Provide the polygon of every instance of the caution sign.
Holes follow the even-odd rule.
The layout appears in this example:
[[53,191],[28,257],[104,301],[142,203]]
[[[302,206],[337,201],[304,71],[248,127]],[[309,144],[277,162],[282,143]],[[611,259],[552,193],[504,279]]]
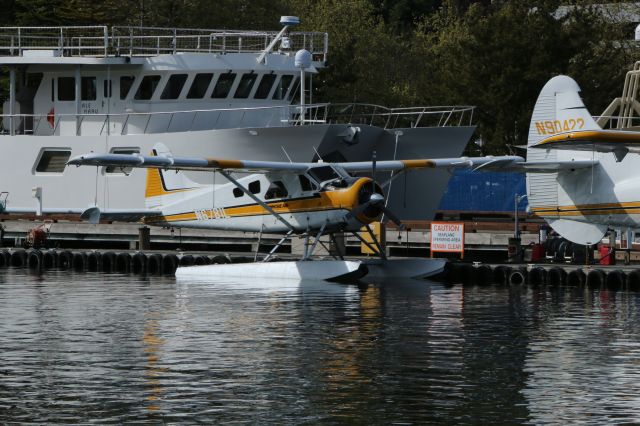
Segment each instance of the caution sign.
[[431,252],[447,252],[464,253],[464,223],[440,222],[431,222],[431,238],[430,242]]

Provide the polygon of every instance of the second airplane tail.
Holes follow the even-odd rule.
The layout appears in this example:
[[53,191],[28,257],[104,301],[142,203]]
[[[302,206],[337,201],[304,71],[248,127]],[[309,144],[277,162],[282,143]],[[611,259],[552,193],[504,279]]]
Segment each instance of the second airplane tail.
[[[145,204],[147,208],[157,208],[182,200],[188,192],[202,187],[203,185],[197,183],[188,178],[183,172],[172,170],[165,170],[153,168],[148,168],[147,171],[145,191]],[[165,145],[159,143],[154,146],[152,154],[155,156],[163,156],[172,157],[170,150]]]

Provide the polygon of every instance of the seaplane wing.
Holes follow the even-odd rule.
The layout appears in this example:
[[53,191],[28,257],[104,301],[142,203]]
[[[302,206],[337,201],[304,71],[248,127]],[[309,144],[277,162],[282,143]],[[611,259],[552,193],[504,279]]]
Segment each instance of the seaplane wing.
[[[149,156],[144,156],[136,154],[85,154],[72,158],[67,164],[71,165],[108,166],[121,167],[156,168],[168,170],[183,170],[206,171],[223,170],[245,172],[263,173],[276,171],[297,173],[304,172],[311,167],[317,167],[320,163],[284,162],[221,159],[213,158],[177,157],[163,155]],[[331,163],[331,165],[339,167],[348,172],[369,172],[374,168],[379,171],[398,171],[412,169],[437,168],[469,168],[474,169],[487,164],[491,164],[495,167],[504,167],[525,161],[521,156],[507,156],[499,157],[487,156],[485,157],[470,157],[427,159],[353,162],[345,163]]]

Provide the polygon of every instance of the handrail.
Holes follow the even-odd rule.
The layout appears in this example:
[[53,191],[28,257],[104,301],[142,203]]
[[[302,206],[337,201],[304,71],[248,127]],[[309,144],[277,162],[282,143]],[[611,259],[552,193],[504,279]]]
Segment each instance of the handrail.
[[[199,109],[149,112],[99,113],[58,113],[53,116],[49,114],[3,114],[1,130],[6,134],[13,121],[18,134],[55,134],[59,132],[61,123],[75,123],[75,135],[83,134],[85,124],[95,126],[94,134],[102,135],[106,131],[111,132],[109,124],[114,124],[120,127],[119,134],[134,134],[135,128],[140,128],[142,134],[172,132],[171,127],[180,115],[192,114],[194,117],[187,117],[188,126],[183,123],[183,128],[174,131],[206,130],[226,127],[218,125],[224,113],[242,113],[237,127],[253,127],[257,118],[266,127],[289,125],[294,126],[305,125],[309,126],[332,123],[377,125],[384,128],[411,127],[454,127],[472,124],[474,106],[446,106],[391,108],[369,104],[340,104],[320,103],[305,105],[305,119],[301,121],[299,105],[285,105],[233,108]],[[211,120],[211,116],[203,117],[204,114],[217,114],[215,122],[209,121],[207,129],[197,128],[196,124],[198,117]],[[363,111],[356,114],[349,113],[359,108]],[[152,121],[156,130],[149,131]],[[366,114],[365,110],[373,107],[372,111]],[[230,115],[226,118],[238,117]]]
[[[70,26],[46,27],[0,27],[0,55],[21,56],[25,50],[33,49],[40,50],[52,50],[63,56],[79,56],[102,57],[121,55],[138,56],[148,56],[166,53],[187,52],[210,53],[228,53],[232,52],[261,53],[276,35],[276,31],[244,31],[234,30],[143,27],[133,27],[113,26],[110,31],[107,26]],[[310,51],[316,61],[326,61],[328,50],[328,34],[321,32],[290,32],[288,35],[293,51],[304,48]]]

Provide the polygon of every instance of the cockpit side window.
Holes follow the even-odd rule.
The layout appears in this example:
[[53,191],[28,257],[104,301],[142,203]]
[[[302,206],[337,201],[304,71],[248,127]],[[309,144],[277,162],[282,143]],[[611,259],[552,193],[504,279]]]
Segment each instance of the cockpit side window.
[[249,183],[248,187],[249,191],[253,194],[256,194],[260,193],[261,186],[259,180],[256,180]]
[[282,181],[275,181],[270,184],[268,189],[265,194],[265,199],[267,200],[279,198],[283,198],[288,196],[288,192]]
[[335,179],[340,177],[336,171],[330,166],[319,166],[317,167],[313,167],[308,170],[308,174],[314,179],[318,182],[323,182]]
[[307,176],[303,175],[298,175],[299,180],[302,191],[311,191],[315,189],[313,184],[311,182]]

